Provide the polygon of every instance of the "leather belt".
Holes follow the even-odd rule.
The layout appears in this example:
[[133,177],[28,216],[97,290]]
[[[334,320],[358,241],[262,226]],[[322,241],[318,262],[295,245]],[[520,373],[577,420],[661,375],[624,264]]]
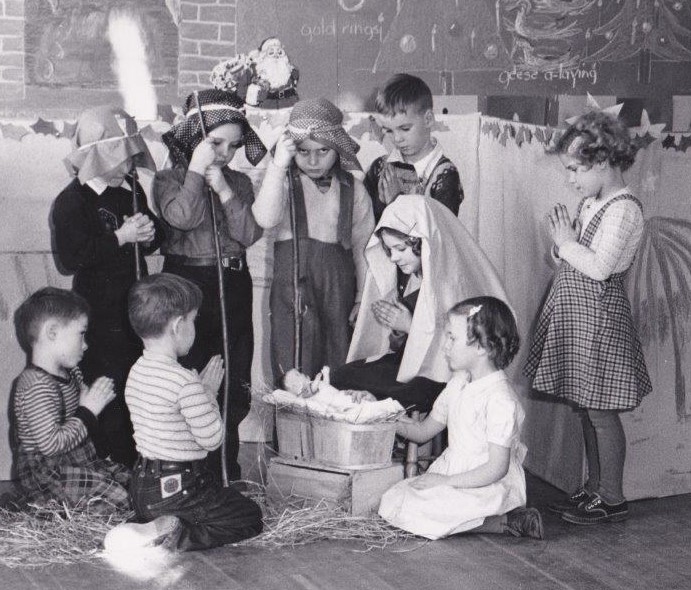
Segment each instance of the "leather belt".
[[[182,266],[199,266],[203,267],[216,265],[216,257],[191,257],[180,255],[166,254],[164,259],[171,264]],[[228,268],[235,271],[243,271],[247,266],[246,259],[244,255],[236,257],[225,256],[221,258],[221,263],[224,268]]]
[[135,465],[135,469],[140,466],[142,470],[151,471],[155,474],[175,472],[180,472],[188,470],[194,473],[199,473],[204,467],[206,460],[202,459],[198,460],[181,462],[147,458],[140,455]]

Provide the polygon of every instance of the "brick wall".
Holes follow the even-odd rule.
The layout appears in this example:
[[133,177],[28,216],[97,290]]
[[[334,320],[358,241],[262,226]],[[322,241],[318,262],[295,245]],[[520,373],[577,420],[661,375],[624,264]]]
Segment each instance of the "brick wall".
[[23,98],[25,94],[24,75],[24,0],[0,0],[0,100],[5,99]]
[[236,54],[236,10],[237,0],[184,0],[181,4],[181,20],[179,28],[178,93],[183,96],[196,89],[209,86],[209,76],[212,69],[220,60]]

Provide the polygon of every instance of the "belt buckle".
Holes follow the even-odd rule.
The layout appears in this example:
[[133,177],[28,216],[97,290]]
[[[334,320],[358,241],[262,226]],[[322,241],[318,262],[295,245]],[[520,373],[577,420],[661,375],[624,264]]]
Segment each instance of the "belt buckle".
[[223,262],[224,267],[237,272],[244,270],[244,263],[243,258],[239,257],[224,257]]
[[278,99],[283,99],[285,98],[285,94],[286,90],[284,89],[278,91]]

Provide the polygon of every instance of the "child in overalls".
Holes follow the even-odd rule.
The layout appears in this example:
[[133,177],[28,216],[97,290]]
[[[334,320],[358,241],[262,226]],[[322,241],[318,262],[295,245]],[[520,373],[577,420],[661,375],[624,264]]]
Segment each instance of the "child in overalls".
[[[299,273],[302,321],[301,371],[313,377],[324,365],[339,366],[345,362],[350,338],[349,321],[353,321],[358,311],[366,268],[363,252],[374,227],[371,201],[362,183],[348,171],[361,169],[355,155],[360,146],[342,128],[342,112],[326,99],[299,101],[291,113],[287,129],[279,139],[253,208],[255,219],[265,229],[271,228],[274,239],[274,274],[270,300],[272,364],[276,383],[285,372],[294,367],[293,239],[299,240]],[[293,235],[291,224],[289,181],[292,185],[297,236]]]

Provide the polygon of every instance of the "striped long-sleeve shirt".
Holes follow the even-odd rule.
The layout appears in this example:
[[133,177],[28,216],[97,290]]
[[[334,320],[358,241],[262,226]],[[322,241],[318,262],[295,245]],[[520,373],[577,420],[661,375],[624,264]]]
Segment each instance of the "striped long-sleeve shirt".
[[76,416],[83,379],[79,368],[71,369],[69,378],[65,379],[53,375],[38,367],[30,365],[18,377],[15,392],[13,409],[16,419],[16,430],[21,451],[53,456],[70,451],[83,442],[88,436],[87,426],[83,420]]
[[174,461],[189,461],[205,458],[208,452],[220,446],[223,434],[222,422],[216,398],[205,389],[197,373],[186,369],[171,357],[145,350],[130,371],[125,390],[125,399],[129,409],[134,430],[134,437],[138,452],[146,458]]

